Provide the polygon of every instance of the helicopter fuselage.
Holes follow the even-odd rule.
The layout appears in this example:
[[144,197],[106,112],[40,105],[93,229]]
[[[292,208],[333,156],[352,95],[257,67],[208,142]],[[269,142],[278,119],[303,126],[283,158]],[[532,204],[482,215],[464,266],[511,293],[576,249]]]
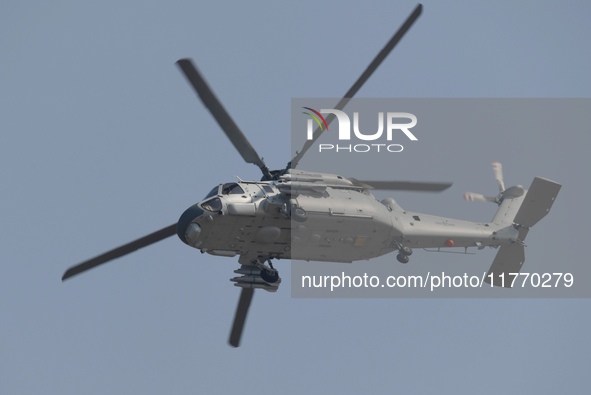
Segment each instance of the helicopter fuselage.
[[233,257],[239,254],[241,263],[248,264],[257,258],[270,259],[294,259],[312,261],[348,262],[371,259],[404,248],[432,248],[497,246],[517,242],[519,234],[518,229],[503,224],[471,222],[406,211],[391,198],[379,201],[367,190],[340,176],[331,174],[294,171],[272,181],[239,182],[222,184],[212,190],[205,199],[185,211],[177,224],[177,232],[182,241],[195,248],[213,255]]

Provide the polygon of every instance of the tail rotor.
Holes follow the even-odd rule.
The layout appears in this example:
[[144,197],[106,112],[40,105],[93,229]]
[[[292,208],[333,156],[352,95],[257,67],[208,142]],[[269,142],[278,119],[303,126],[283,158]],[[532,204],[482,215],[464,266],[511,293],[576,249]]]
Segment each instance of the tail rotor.
[[520,197],[525,193],[525,189],[520,185],[513,186],[509,188],[505,188],[502,166],[501,163],[495,161],[492,164],[493,173],[499,188],[499,194],[496,196],[483,195],[478,193],[466,192],[464,195],[464,199],[468,201],[472,201],[491,202],[500,205],[504,199]]
[[494,175],[499,187],[499,191],[501,194],[505,191],[505,187],[503,177],[502,163],[496,161],[492,163],[492,167]]

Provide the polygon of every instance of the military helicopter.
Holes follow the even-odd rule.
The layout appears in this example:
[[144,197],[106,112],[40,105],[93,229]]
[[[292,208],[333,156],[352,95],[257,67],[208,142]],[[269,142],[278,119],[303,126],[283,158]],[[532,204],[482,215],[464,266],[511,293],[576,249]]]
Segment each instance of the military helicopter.
[[[313,261],[350,262],[369,259],[397,251],[397,261],[408,263],[414,248],[485,247],[501,247],[489,271],[494,274],[519,272],[524,259],[524,241],[529,229],[547,214],[560,188],[560,184],[536,176],[528,191],[520,185],[505,188],[500,164],[494,163],[493,168],[500,192],[496,197],[467,192],[466,200],[492,202],[499,205],[496,215],[490,223],[477,223],[405,211],[391,197],[378,201],[371,193],[371,189],[423,191],[441,191],[449,187],[450,183],[381,181],[358,180],[337,175],[296,169],[299,161],[321,134],[319,128],[283,170],[270,170],[222,105],[190,59],[180,59],[177,64],[223,131],[246,162],[257,165],[263,174],[261,180],[229,182],[217,185],[199,202],[185,210],[176,223],[69,268],[63,275],[64,280],[176,234],[187,245],[214,256],[237,257],[241,267],[234,271],[238,276],[231,279],[235,286],[242,288],[229,339],[230,345],[238,348],[249,307],[256,287],[274,293],[282,281],[273,265],[273,260],[290,259]],[[335,109],[343,109],[420,16],[423,7],[419,4],[337,105]],[[327,124],[334,120],[328,115]]]

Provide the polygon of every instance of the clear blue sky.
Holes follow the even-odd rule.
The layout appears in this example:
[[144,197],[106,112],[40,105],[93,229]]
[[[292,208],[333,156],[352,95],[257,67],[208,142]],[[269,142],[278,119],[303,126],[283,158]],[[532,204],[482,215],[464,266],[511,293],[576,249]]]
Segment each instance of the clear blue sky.
[[[258,177],[257,167],[245,165],[173,64],[179,57],[192,57],[242,129],[271,167],[283,166],[290,156],[290,98],[295,97],[337,97],[343,94],[416,5],[412,1],[340,2],[201,2],[181,1],[24,2],[8,0],[0,4],[0,222],[0,392],[8,394],[158,394],[229,393],[292,394],[385,392],[416,393],[588,393],[589,300],[528,300],[292,299],[286,285],[275,294],[256,293],[240,349],[231,349],[226,342],[239,292],[228,280],[237,266],[235,260],[202,255],[174,237],[65,283],[59,281],[64,270],[71,265],[176,221],[179,215],[215,185],[238,175],[244,179]],[[583,97],[591,95],[589,47],[591,4],[579,1],[515,2],[424,1],[423,14],[406,37],[358,94],[364,97]],[[465,190],[493,193],[496,187],[489,166],[494,159],[504,163],[507,184],[528,184],[536,174],[565,184],[551,213],[528,236],[527,262],[554,262],[558,268],[563,260],[587,262],[589,137],[587,124],[579,130],[561,130],[558,124],[555,135],[540,135],[529,129],[515,142],[512,131],[501,130],[496,144],[483,143],[477,136],[441,165],[424,158],[422,166],[394,166],[392,179],[444,179],[454,181],[453,188],[437,197],[403,193],[397,200],[415,210],[469,219],[490,218],[495,208],[462,202]],[[413,263],[429,265],[449,257],[417,252]],[[484,269],[490,264],[494,250],[468,257]],[[289,266],[285,261],[279,269],[289,285]]]

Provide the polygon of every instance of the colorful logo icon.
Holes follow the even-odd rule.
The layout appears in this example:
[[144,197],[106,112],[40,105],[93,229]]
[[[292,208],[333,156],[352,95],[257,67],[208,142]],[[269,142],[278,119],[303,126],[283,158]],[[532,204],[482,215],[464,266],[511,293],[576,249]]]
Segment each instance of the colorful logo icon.
[[321,114],[321,113],[309,107],[301,107],[303,108],[310,111],[311,112],[308,112],[304,111],[303,114],[305,114],[309,116],[317,123],[320,128],[321,131],[327,130],[328,132],[328,125],[325,119]]

